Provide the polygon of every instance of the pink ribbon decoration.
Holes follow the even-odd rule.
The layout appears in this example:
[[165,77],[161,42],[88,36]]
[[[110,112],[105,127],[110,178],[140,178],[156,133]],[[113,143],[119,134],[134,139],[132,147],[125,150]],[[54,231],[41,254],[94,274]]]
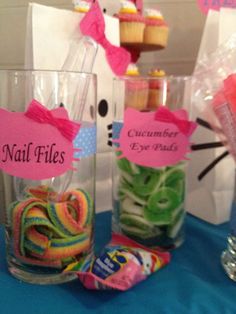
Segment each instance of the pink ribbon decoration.
[[192,134],[196,127],[196,123],[193,123],[193,122],[181,119],[179,119],[175,113],[172,113],[169,109],[164,106],[160,106],[157,110],[155,114],[155,120],[162,122],[171,123],[175,124],[177,126],[181,133],[182,133],[187,136],[189,136]]
[[143,0],[131,0],[131,3],[132,1],[135,5],[137,9],[141,14],[143,10]]
[[[37,122],[49,124],[57,128],[63,136],[71,142],[73,141],[73,140],[76,136],[77,135],[80,128],[80,124],[70,121],[67,114],[66,110],[64,108],[60,108],[53,110],[49,110],[37,101],[34,98],[31,103],[29,105],[26,112],[25,111],[25,116]],[[65,118],[58,118],[56,114],[57,109],[58,110],[63,111]]]
[[141,13],[143,12],[143,0],[134,0],[134,1],[136,5],[137,10]]
[[80,29],[83,35],[88,36],[92,38],[105,49],[106,55],[107,60],[112,70],[115,74],[119,76],[124,75],[130,62],[131,62],[131,58],[130,53],[123,48],[112,45],[108,40],[105,35],[105,23],[103,15],[100,6],[96,0],[91,6],[90,10],[88,12],[80,22]]

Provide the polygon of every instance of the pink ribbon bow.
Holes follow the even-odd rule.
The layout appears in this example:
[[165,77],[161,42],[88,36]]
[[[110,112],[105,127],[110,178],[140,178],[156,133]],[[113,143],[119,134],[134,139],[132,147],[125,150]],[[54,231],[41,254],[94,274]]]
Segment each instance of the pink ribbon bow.
[[176,114],[171,112],[169,109],[163,106],[160,106],[157,110],[155,114],[155,120],[162,122],[171,123],[175,124],[180,131],[181,132],[187,136],[189,136],[192,134],[196,127],[196,124],[192,122],[187,120],[181,119],[177,117],[177,112]]
[[98,2],[95,1],[91,6],[90,10],[88,12],[80,22],[80,29],[83,35],[91,37],[105,49],[106,53],[106,57],[109,64],[112,70],[117,76],[124,75],[130,62],[131,62],[131,58],[130,53],[123,48],[112,45],[108,40],[105,35],[105,25],[104,18],[99,5]]
[[[50,111],[37,101],[36,100],[32,100],[32,101],[29,105],[27,111],[25,112],[25,116],[37,122],[42,123],[46,123],[51,125],[57,128],[63,136],[71,142],[73,141],[73,140],[76,136],[80,128],[80,124],[70,121],[68,118],[66,110],[63,108],[59,108]],[[59,109],[64,116],[67,116],[64,118],[58,118],[56,113],[58,112],[59,114]]]
[[141,14],[143,10],[143,0],[134,0],[135,5],[136,4],[137,9]]

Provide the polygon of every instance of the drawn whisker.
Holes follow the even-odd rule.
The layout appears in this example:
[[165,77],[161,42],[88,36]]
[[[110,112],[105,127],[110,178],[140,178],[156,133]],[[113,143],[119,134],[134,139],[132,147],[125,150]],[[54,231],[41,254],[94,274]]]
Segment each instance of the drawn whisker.
[[217,134],[217,133],[221,134],[222,133],[222,129],[216,126],[215,125],[213,129],[212,126],[206,121],[198,117],[196,120],[197,123],[201,126],[214,132]]
[[225,151],[212,162],[199,174],[198,179],[200,182],[210,171],[211,170],[224,158],[229,155],[229,152],[227,151]]
[[197,123],[203,127],[208,128],[206,129],[212,130],[212,128],[210,124],[204,120],[198,117],[196,120]]
[[196,151],[200,150],[209,149],[221,147],[222,147],[225,145],[221,142],[211,142],[207,143],[195,144],[191,145],[191,147],[192,151]]

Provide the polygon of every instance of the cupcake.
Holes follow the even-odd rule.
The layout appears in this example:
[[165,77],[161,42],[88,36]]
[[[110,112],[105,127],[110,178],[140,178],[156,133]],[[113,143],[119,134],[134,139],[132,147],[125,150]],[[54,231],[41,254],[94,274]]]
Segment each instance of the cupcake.
[[88,1],[84,0],[73,0],[74,9],[76,12],[83,13],[87,13],[89,11],[91,4],[89,0]]
[[125,74],[127,76],[140,76],[140,73],[138,68],[136,64],[134,63],[130,63]]
[[159,69],[156,69],[149,72],[150,81],[149,79],[149,87],[148,100],[147,109],[152,110],[156,110],[158,106],[162,103],[162,94],[163,80],[160,78],[164,78],[166,75],[164,71]]
[[169,29],[160,11],[152,9],[146,9],[145,12],[145,22],[146,24],[144,32],[144,43],[146,44],[150,44],[157,45],[162,47],[166,47],[168,39]]
[[139,71],[136,65],[134,64],[130,64],[128,68],[126,73],[125,86],[125,108],[130,107],[140,111],[145,110],[147,105],[148,95],[148,81],[140,77]]
[[145,21],[144,17],[140,14],[139,14],[135,5],[132,1],[122,0],[121,3],[121,8],[119,14],[114,15],[119,18],[120,24],[120,41],[122,44],[133,43],[142,43],[143,41],[143,37],[145,25]]

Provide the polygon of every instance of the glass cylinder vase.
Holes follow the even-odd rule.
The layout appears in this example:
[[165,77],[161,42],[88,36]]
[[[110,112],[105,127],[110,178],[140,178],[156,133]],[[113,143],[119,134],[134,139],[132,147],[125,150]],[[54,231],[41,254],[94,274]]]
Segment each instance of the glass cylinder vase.
[[[45,284],[52,284],[66,282],[77,277],[73,274],[64,271],[70,263],[77,262],[93,252],[93,243],[94,210],[95,190],[95,163],[96,141],[96,76],[92,74],[58,71],[27,71],[7,70],[0,72],[0,106],[10,111],[25,112],[32,100],[46,108],[47,112],[43,109],[48,124],[56,125],[60,133],[64,136],[71,130],[64,131],[67,119],[80,125],[78,133],[74,136],[72,144],[72,167],[61,174],[41,180],[35,180],[35,173],[36,169],[32,168],[32,177],[26,177],[13,176],[3,172],[5,200],[5,214],[6,250],[8,267],[11,274],[21,280],[32,283]],[[56,140],[50,147],[46,145],[35,148],[34,155],[38,162],[43,162],[49,164],[49,170],[55,163],[64,161],[64,152],[59,155],[53,151],[57,144]],[[42,140],[51,136],[49,133],[45,133],[42,121],[38,121],[38,127],[42,134]],[[34,142],[28,148],[33,149]],[[27,148],[27,142],[23,146]],[[62,107],[64,116],[62,117]]]
[[221,263],[228,277],[234,281],[236,281],[236,189],[234,189],[234,195],[231,209],[231,213],[229,223],[230,230],[227,239],[227,247],[223,252],[221,256]]
[[114,108],[113,137],[114,156],[113,169],[113,232],[121,233],[146,246],[155,247],[159,246],[165,249],[175,248],[181,245],[184,239],[186,168],[186,156],[181,154],[182,149],[188,151],[188,145],[184,148],[181,142],[181,138],[186,139],[173,124],[168,117],[166,121],[153,122],[160,107],[170,116],[176,118],[179,111],[183,113],[182,109],[189,105],[190,85],[191,81],[189,77],[166,77],[162,78],[130,77],[114,80]]

